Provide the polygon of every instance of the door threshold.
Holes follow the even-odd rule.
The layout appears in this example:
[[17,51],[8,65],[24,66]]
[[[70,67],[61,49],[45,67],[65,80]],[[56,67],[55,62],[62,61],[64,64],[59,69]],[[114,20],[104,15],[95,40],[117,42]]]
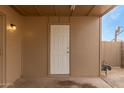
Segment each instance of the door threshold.
[[62,78],[60,77],[65,78],[71,77],[70,76],[70,74],[49,74],[48,77],[55,77]]

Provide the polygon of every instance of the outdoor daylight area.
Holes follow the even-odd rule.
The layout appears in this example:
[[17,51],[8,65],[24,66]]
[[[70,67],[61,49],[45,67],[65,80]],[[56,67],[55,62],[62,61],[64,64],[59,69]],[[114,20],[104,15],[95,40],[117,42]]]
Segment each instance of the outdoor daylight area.
[[101,77],[108,83],[113,87],[124,87],[124,5],[119,5],[117,6],[109,12],[102,17],[102,32],[101,49],[101,69],[102,67]]
[[123,33],[124,29],[124,20],[123,22],[124,16],[124,12],[123,14],[124,10],[124,5],[117,5],[119,6],[114,6],[116,7],[102,17],[102,41],[113,41],[115,38],[115,31],[119,29],[121,32],[122,33],[118,32],[120,33],[117,35],[117,41],[124,41],[124,31]]

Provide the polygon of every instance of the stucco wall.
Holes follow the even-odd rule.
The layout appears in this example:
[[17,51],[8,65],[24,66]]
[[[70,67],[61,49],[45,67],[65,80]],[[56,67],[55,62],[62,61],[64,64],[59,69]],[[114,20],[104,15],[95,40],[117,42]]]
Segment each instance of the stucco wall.
[[21,28],[22,23],[21,25],[22,21],[22,17],[13,10],[8,6],[2,6],[1,4],[0,8],[0,12],[4,14],[6,18],[5,24],[6,22],[6,29],[8,25],[11,24],[15,24],[17,26],[17,30],[14,32],[10,32],[6,30],[6,80],[7,84],[10,84],[21,76],[21,32],[22,26]]
[[79,77],[84,76],[98,76],[99,74],[99,18],[97,17],[89,17],[83,16],[85,17],[48,17],[24,17],[24,25],[22,45],[22,51],[23,71],[23,77],[35,78],[42,77],[47,77],[48,73],[49,61],[49,52],[48,54],[49,48],[49,25],[52,24],[70,24],[71,29],[70,34],[70,49],[71,47],[70,55],[70,59],[71,73],[70,73],[72,77],[77,76]]
[[[42,77],[46,77],[48,76],[49,58],[49,25],[52,24],[70,24],[71,29],[70,34],[70,56],[71,76],[73,77],[78,76],[76,77],[87,76],[98,76],[99,74],[99,17],[85,17],[87,16],[79,17],[29,17],[23,17],[18,14],[14,11],[8,6],[0,6],[0,11],[4,13],[6,16],[6,26],[7,26],[11,23],[16,24],[17,28],[16,32],[12,32],[6,31],[6,79],[8,84],[11,83],[17,79],[21,76],[21,74],[25,77],[34,78],[34,77],[38,78]],[[22,60],[22,67],[21,64],[21,58]],[[21,67],[22,69],[22,74],[21,71]]]

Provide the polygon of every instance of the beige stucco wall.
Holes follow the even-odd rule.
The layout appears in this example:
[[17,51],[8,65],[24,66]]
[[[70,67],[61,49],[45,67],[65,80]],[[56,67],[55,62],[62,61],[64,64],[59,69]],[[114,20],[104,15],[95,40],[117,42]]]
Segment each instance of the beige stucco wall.
[[106,61],[104,62],[112,66],[113,67],[120,67],[121,65],[121,42],[115,42],[103,41],[101,47],[102,47],[101,50],[102,50],[101,53],[102,53],[101,57],[102,55],[101,60],[102,58],[101,63],[103,63],[103,61]]
[[47,40],[48,35],[47,32],[48,34],[47,28],[48,30],[47,25],[47,23],[48,21],[46,17],[38,18],[32,18],[34,17],[30,18],[27,17],[23,20],[25,20],[24,23],[23,37],[22,42],[23,46],[22,44],[22,53],[23,69],[23,76],[28,77],[37,77],[46,76],[47,74],[47,59],[48,61],[47,52],[47,48],[48,48],[47,44],[48,38]]
[[3,49],[3,44],[2,46],[3,40],[3,17],[4,16],[0,15],[0,85],[2,85],[3,79],[3,56],[1,54],[1,49]]
[[49,59],[49,55],[48,51],[49,47],[49,24],[70,24],[71,28],[70,40],[71,40],[70,45],[71,50],[70,53],[70,60],[71,72],[71,76],[79,76],[77,77],[86,76],[98,76],[99,74],[99,18],[97,17],[70,17],[72,18],[66,17],[24,17],[23,26],[24,26],[23,31],[22,50],[23,71],[23,77],[29,77],[31,78],[36,77],[34,78],[43,77],[47,77],[48,73]]
[[[48,51],[49,47],[49,24],[70,24],[71,29],[70,38],[70,50],[71,48],[70,55],[71,77],[78,76],[78,77],[85,76],[98,76],[99,74],[99,18],[97,17],[70,17],[72,18],[66,17],[23,17],[19,15],[9,7],[7,6],[0,6],[0,11],[3,12],[6,16],[6,23],[7,27],[10,23],[16,24],[17,28],[16,32],[11,33],[13,32],[6,31],[6,79],[8,84],[11,83],[17,79],[21,76],[21,58],[22,60],[22,75],[25,77],[31,77],[29,78],[37,77],[35,78],[43,77],[47,77],[48,73],[49,59],[49,55]],[[21,38],[22,40],[22,46],[21,43]],[[21,54],[22,51],[22,56]],[[22,38],[21,37],[22,34]]]
[[6,80],[7,84],[10,84],[11,83],[20,77],[21,73],[21,27],[22,29],[21,25],[22,17],[13,10],[8,6],[0,6],[0,12],[4,13],[6,17],[6,28],[10,23],[11,25],[11,23],[16,25],[17,27],[17,28],[16,32],[12,32],[6,31]]
[[72,17],[71,20],[71,72],[72,76],[98,76],[99,74],[99,18],[95,17],[84,17],[80,18],[76,17]]

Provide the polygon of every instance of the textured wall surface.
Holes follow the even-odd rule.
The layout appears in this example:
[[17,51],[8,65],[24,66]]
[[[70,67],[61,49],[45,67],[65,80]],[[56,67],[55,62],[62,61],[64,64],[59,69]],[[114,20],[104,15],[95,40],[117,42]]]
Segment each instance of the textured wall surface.
[[104,60],[105,62],[106,63],[114,67],[120,67],[121,65],[121,42],[110,42],[104,41],[106,42],[102,42],[102,61],[101,59],[102,63]]
[[7,84],[10,84],[21,76],[21,33],[22,25],[21,27],[22,23],[21,25],[22,21],[22,17],[13,10],[8,6],[0,6],[0,12],[5,15],[6,19],[6,28],[7,28],[9,24],[15,24],[17,26],[17,30],[15,32],[11,32],[6,30],[6,80]]
[[24,17],[24,28],[23,33],[22,48],[23,72],[23,76],[31,78],[46,77],[48,76],[49,68],[49,33],[49,25],[52,24],[70,24],[70,71],[71,76],[79,76],[77,77],[84,76],[98,76],[99,74],[99,18],[97,17],[87,17],[83,16],[85,17],[70,17],[72,18],[64,17]]

